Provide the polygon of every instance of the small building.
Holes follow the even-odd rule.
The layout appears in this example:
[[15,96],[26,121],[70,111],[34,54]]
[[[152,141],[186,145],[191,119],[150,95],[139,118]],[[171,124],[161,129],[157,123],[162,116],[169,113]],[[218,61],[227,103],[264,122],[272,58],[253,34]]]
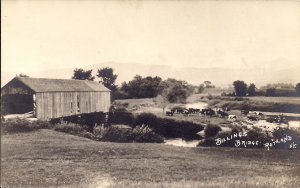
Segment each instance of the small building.
[[82,80],[53,79],[22,77],[16,77],[1,88],[1,102],[2,114],[21,114],[29,112],[32,112],[37,119],[44,120],[88,113],[99,112],[108,112],[111,104],[110,90],[108,89],[100,83],[92,81]]

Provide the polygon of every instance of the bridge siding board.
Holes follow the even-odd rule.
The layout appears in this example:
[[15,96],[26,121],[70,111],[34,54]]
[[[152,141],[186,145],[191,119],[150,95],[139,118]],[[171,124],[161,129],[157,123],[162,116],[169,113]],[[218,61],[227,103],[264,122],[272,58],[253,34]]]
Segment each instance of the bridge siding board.
[[[108,112],[110,104],[110,92],[52,92],[48,93],[36,93],[37,113],[37,118],[43,120],[73,115],[85,113],[99,112],[101,111]],[[79,113],[77,106],[77,97],[79,94]]]

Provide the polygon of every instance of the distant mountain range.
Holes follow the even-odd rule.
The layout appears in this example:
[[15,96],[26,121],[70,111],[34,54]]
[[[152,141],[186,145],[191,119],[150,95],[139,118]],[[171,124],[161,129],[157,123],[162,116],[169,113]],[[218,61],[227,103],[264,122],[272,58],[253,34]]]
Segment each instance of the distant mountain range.
[[[233,67],[221,68],[182,68],[160,65],[155,65],[132,63],[127,63],[107,62],[84,67],[74,67],[65,69],[49,70],[34,72],[21,72],[31,77],[48,78],[54,78],[71,79],[74,68],[93,69],[93,74],[96,75],[97,69],[105,67],[111,67],[118,74],[117,83],[119,84],[125,81],[132,80],[135,75],[148,76],[159,76],[164,79],[169,78],[174,78],[187,81],[191,84],[198,85],[202,83],[206,80],[212,81],[213,85],[224,87],[231,85],[234,80],[243,80],[247,83],[255,83],[258,87],[270,83],[275,83],[279,82],[284,83],[291,83],[295,84],[300,82],[300,65],[290,64],[277,60],[268,64],[262,64],[263,66],[258,68],[252,67],[237,69]],[[1,72],[1,86],[5,85],[9,81],[17,74],[22,73],[8,72]],[[285,68],[283,69],[278,68],[280,64],[281,66],[286,64]]]

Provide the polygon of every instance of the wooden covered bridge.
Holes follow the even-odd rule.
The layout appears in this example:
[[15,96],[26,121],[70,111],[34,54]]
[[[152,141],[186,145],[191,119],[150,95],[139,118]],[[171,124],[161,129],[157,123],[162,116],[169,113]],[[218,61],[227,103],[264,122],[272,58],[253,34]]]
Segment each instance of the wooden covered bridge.
[[34,115],[37,119],[45,120],[87,113],[102,112],[108,112],[111,103],[110,90],[105,87],[101,84],[93,81],[81,80],[55,79],[36,78],[24,77],[16,77],[1,88],[1,105],[3,114],[20,114],[32,111]]

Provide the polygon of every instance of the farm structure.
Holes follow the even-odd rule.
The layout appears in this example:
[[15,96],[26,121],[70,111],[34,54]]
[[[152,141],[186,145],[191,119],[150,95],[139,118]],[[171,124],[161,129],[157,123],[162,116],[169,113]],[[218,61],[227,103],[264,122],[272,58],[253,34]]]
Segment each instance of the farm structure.
[[20,77],[16,77],[1,88],[1,106],[3,114],[20,114],[30,112],[32,112],[37,119],[44,120],[88,113],[99,112],[108,112],[111,104],[110,90],[101,84],[93,81],[81,80],[55,79]]

